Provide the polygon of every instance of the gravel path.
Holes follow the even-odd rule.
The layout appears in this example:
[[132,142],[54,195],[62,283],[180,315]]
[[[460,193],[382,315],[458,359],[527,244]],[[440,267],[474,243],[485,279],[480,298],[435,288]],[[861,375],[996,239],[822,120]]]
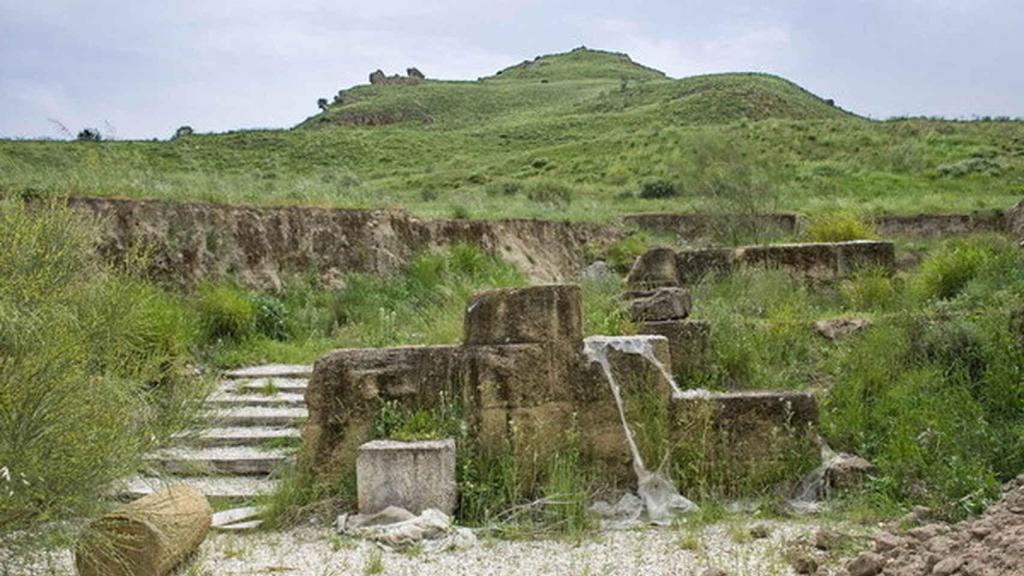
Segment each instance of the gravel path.
[[[205,543],[201,558],[202,566],[209,574],[297,574],[319,576],[337,576],[353,574],[377,574],[389,576],[450,576],[555,575],[564,576],[701,575],[707,568],[721,568],[730,576],[782,576],[794,574],[787,557],[796,550],[814,556],[809,545],[817,526],[812,524],[767,522],[760,525],[769,527],[769,537],[756,539],[750,537],[750,524],[720,524],[689,533],[679,529],[648,529],[607,533],[587,538],[578,544],[555,540],[483,541],[474,548],[437,554],[383,551],[370,543],[339,538],[326,529],[304,528],[288,532],[245,535],[215,535]],[[830,561],[819,554],[823,566],[839,566],[835,560]]]
[[[787,576],[796,574],[790,561],[794,553],[815,558],[821,568],[818,574],[835,574],[848,558],[817,551],[809,544],[820,525],[812,521],[772,521],[762,522],[733,520],[694,530],[679,528],[648,528],[590,535],[578,543],[547,539],[513,541],[484,539],[473,548],[438,553],[385,551],[371,543],[336,536],[330,528],[302,528],[281,532],[260,532],[244,534],[210,533],[195,561],[179,572],[179,576],[270,575],[348,576],[514,576],[655,576],[659,575],[700,576],[709,568],[720,568],[729,576]],[[48,566],[15,574],[40,575],[72,574],[70,554],[64,553],[52,557]],[[767,527],[767,538],[752,538],[751,527]]]

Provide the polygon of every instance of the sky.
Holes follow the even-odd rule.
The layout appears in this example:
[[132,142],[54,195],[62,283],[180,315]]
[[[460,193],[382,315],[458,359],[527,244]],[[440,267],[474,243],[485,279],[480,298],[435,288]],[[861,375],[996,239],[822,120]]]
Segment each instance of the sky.
[[1024,115],[1024,0],[577,0],[377,0],[356,2],[319,0],[0,0],[0,137],[60,137],[90,126],[115,139],[168,138],[179,125],[191,125],[198,133],[264,127],[289,128],[317,112],[316,100],[367,80],[369,72],[379,68],[392,75],[414,65],[432,79],[474,79],[541,54],[563,52],[581,46],[628,53],[636,61],[678,77],[714,72],[759,71],[781,75],[853,112],[876,118],[909,115],[958,117]]

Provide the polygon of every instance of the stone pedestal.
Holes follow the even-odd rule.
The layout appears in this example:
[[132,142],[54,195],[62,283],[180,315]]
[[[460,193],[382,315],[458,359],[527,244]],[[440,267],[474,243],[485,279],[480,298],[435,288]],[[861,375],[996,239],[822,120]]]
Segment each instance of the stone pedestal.
[[452,516],[457,502],[455,468],[455,443],[453,439],[433,441],[403,442],[388,440],[373,441],[360,446],[357,461],[357,486],[359,510],[360,514],[373,514],[391,506],[403,508],[414,514],[420,514],[423,510],[434,508]]

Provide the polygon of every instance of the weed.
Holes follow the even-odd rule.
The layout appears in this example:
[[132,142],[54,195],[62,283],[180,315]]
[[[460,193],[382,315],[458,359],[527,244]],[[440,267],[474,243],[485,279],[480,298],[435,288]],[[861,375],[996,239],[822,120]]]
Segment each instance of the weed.
[[878,237],[877,233],[871,225],[859,216],[848,212],[833,212],[815,217],[808,226],[807,232],[813,242],[837,242],[874,239]]

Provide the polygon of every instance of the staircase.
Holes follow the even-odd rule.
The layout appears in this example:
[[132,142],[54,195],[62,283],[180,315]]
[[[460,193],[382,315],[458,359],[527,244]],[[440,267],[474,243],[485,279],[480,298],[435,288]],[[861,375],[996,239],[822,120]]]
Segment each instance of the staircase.
[[[226,372],[215,391],[206,399],[201,428],[182,434],[180,445],[160,450],[146,457],[147,473],[128,480],[121,493],[125,498],[138,498],[172,484],[186,484],[198,488],[218,510],[230,503],[242,505],[274,490],[275,482],[270,476],[275,469],[293,459],[301,440],[301,425],[308,416],[304,395],[312,370],[312,366],[294,365],[265,365]],[[250,529],[259,525],[253,519],[259,511],[250,506],[215,513],[214,527],[224,529]]]

